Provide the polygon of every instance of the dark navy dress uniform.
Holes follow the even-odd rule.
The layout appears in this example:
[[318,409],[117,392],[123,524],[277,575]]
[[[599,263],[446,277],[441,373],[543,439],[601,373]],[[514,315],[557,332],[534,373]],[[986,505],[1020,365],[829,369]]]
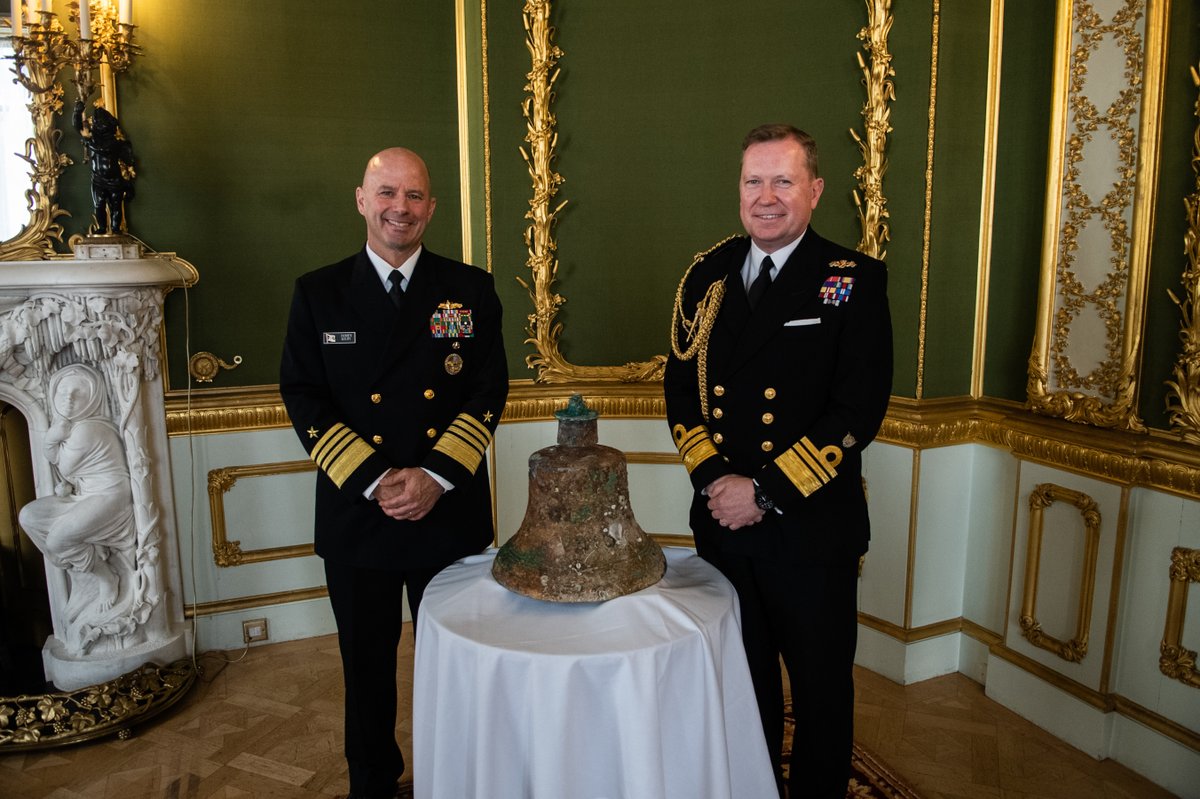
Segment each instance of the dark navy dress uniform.
[[[346,754],[351,770],[351,785],[367,786],[367,794],[390,795],[405,765],[394,735],[396,704],[396,653],[402,623],[401,590],[406,588],[415,621],[423,588],[437,572],[459,558],[481,551],[494,540],[493,517],[485,456],[504,407],[509,383],[501,332],[501,307],[490,273],[422,249],[398,310],[388,295],[365,252],[304,275],[296,280],[280,371],[280,391],[297,434],[318,469],[315,508],[315,552],[324,559],[330,598],[337,624],[346,682]],[[424,467],[454,485],[423,519],[415,521],[391,519],[364,492],[390,467]]]
[[[891,390],[893,360],[886,268],[882,262],[823,239],[810,226],[757,307],[752,312],[740,274],[751,245],[748,237],[733,237],[698,257],[681,284],[676,337],[682,355],[707,326],[707,341],[685,361],[672,352],[664,374],[667,414],[672,434],[695,490],[689,518],[699,554],[715,564],[738,589],[746,648],[770,750],[777,759],[782,742],[781,652],[788,671],[797,723],[792,751],[792,796],[844,795],[852,742],[853,695],[852,668],[857,632],[857,563],[869,544],[869,521],[861,468],[861,450],[874,438],[884,418]],[[727,473],[751,477],[775,506],[759,523],[732,532],[714,520],[702,490]],[[695,310],[707,296],[708,318]],[[717,311],[713,294],[723,291]]]

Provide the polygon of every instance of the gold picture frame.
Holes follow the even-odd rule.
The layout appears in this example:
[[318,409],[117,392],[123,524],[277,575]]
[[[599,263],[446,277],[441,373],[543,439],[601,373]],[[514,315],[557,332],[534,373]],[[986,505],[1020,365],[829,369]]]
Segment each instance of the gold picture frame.
[[[1184,247],[1188,263],[1181,277],[1185,293],[1182,300],[1168,289],[1168,294],[1181,313],[1180,337],[1182,346],[1172,373],[1172,380],[1167,381],[1167,410],[1171,428],[1185,440],[1193,444],[1200,444],[1200,317],[1196,315],[1197,301],[1200,297],[1200,123],[1193,132],[1193,152],[1191,162],[1196,178],[1196,190],[1184,200],[1188,227],[1185,233]],[[1200,72],[1194,66],[1189,68],[1193,85],[1200,89]],[[1200,120],[1200,96],[1195,107],[1195,114]]]
[[33,123],[33,134],[25,143],[25,152],[17,155],[30,166],[30,186],[25,192],[29,215],[28,221],[13,237],[0,242],[0,261],[23,261],[46,260],[56,255],[53,242],[62,240],[64,229],[57,219],[71,215],[57,204],[59,179],[72,160],[58,149],[61,131],[56,128],[53,118],[63,110],[64,88],[56,79],[57,69],[43,63],[37,57],[22,60],[20,67],[11,69],[17,76],[14,80],[30,92],[30,100],[27,106]]
[[304,557],[315,554],[312,543],[248,550],[243,550],[240,540],[228,540],[224,502],[224,495],[242,478],[273,476],[315,471],[315,465],[310,459],[276,463],[225,467],[209,471],[207,479],[211,519],[212,549],[214,563],[219,567],[230,567],[282,559]]
[[[531,179],[532,189],[525,234],[531,280],[518,279],[531,297],[535,310],[527,316],[526,343],[534,345],[534,352],[525,357],[526,365],[535,372],[534,383],[620,382],[631,383],[662,381],[667,356],[655,355],[650,360],[615,366],[579,366],[566,361],[559,346],[565,325],[556,317],[566,299],[554,287],[558,269],[557,242],[553,231],[566,201],[553,204],[564,178],[552,168],[558,139],[557,120],[551,106],[555,97],[553,88],[559,74],[558,63],[564,54],[555,42],[551,0],[527,0],[522,10],[527,47],[531,59],[522,111],[526,121],[526,146],[520,149]],[[891,132],[888,101],[894,100],[893,71],[886,41],[892,25],[891,0],[866,0],[868,22],[857,34],[870,58],[865,62],[860,52],[857,61],[869,93],[862,113],[865,123],[864,136],[852,131],[863,155],[864,165],[854,171],[859,189],[853,195],[863,230],[861,246],[870,254],[882,253],[888,234],[886,200],[881,185],[887,166],[886,152],[887,134]]]
[[[1158,170],[1169,0],[1145,0],[1145,13],[1128,13],[1124,7],[1106,21],[1090,0],[1058,0],[1049,160],[1037,324],[1027,375],[1027,404],[1033,411],[1075,422],[1136,432],[1146,431],[1137,413],[1138,383]],[[1120,64],[1106,73],[1096,69],[1105,64]]]
[[[1092,612],[1096,567],[1098,558],[1101,516],[1096,502],[1086,494],[1053,484],[1038,484],[1029,497],[1030,510],[1022,607],[1019,623],[1024,636],[1034,645],[1047,650],[1070,662],[1080,663],[1087,654]],[[1084,562],[1079,589],[1077,620],[1075,634],[1071,640],[1063,641],[1046,633],[1036,617],[1036,613],[1041,547],[1043,536],[1043,510],[1059,501],[1069,502],[1080,511],[1085,531]]]
[[1164,633],[1160,649],[1160,669],[1163,674],[1194,688],[1200,688],[1200,672],[1197,668],[1197,652],[1186,649],[1182,642],[1189,583],[1200,582],[1200,550],[1177,547],[1172,550],[1169,572],[1170,584]]

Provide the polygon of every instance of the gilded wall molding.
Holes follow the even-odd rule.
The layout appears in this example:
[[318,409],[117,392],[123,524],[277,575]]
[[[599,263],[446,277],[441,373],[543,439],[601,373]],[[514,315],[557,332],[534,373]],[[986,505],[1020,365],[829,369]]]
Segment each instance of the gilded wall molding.
[[62,112],[64,89],[56,80],[56,71],[34,58],[24,60],[19,70],[14,67],[15,80],[31,92],[28,106],[35,134],[25,142],[25,152],[17,155],[29,164],[31,186],[25,193],[30,216],[25,226],[12,238],[0,244],[0,261],[21,261],[44,260],[55,256],[53,241],[62,241],[63,227],[57,220],[70,214],[57,205],[59,177],[72,162],[67,155],[59,151],[58,144],[62,134],[55,126],[54,116]]
[[[1146,429],[1137,415],[1138,382],[1157,176],[1168,0],[1125,0],[1107,20],[1089,0],[1059,0],[1045,228],[1037,326],[1028,368],[1027,393],[1029,407],[1037,412],[1085,424],[1140,432]],[[1120,64],[1106,72],[1099,71],[1107,64]]]
[[557,121],[551,107],[554,97],[553,86],[559,74],[558,63],[564,52],[554,43],[555,28],[549,23],[552,12],[550,0],[527,0],[523,9],[526,42],[531,58],[531,70],[526,75],[526,98],[521,107],[527,124],[526,147],[520,149],[532,181],[532,197],[525,218],[531,221],[524,234],[529,256],[526,263],[532,273],[532,285],[518,278],[531,297],[535,310],[528,317],[526,343],[534,344],[535,352],[526,357],[526,365],[535,371],[538,383],[571,383],[595,380],[640,382],[661,380],[666,361],[666,355],[655,356],[649,361],[628,363],[623,366],[576,366],[566,361],[558,348],[564,325],[555,318],[566,299],[553,288],[558,266],[554,228],[566,201],[550,208],[564,178],[553,169],[557,139]]
[[[1196,303],[1200,295],[1200,123],[1193,133],[1193,150],[1191,163],[1196,179],[1196,190],[1184,200],[1188,228],[1185,233],[1184,248],[1187,259],[1187,266],[1181,278],[1185,291],[1183,301],[1168,289],[1168,294],[1180,311],[1182,317],[1179,335],[1182,347],[1172,373],[1173,379],[1165,382],[1169,389],[1166,402],[1171,427],[1189,442],[1200,445],[1200,319],[1196,315]],[[1200,72],[1192,66],[1190,72],[1194,87],[1200,88]],[[1194,114],[1200,119],[1200,97],[1197,98]]]
[[315,464],[308,459],[277,463],[227,467],[211,470],[207,479],[210,507],[213,562],[219,567],[229,567],[274,560],[309,556],[315,553],[312,543],[248,550],[242,550],[240,540],[228,540],[223,496],[242,478],[290,474],[315,471]]
[[[921,449],[977,443],[1009,450],[1014,456],[1124,484],[1142,486],[1192,498],[1200,498],[1200,450],[1172,435],[1155,430],[1147,435],[1131,435],[1122,431],[1085,428],[1028,412],[1018,403],[994,399],[974,400],[966,397],[919,400],[893,396],[877,439],[890,444]],[[198,391],[169,391],[165,401],[169,436],[241,433],[290,428],[287,412],[274,385]],[[601,380],[571,385],[538,384],[531,380],[513,380],[501,424],[555,420],[554,412],[564,407],[573,393],[582,393],[589,404],[609,419],[664,420],[665,408],[661,382],[625,383]]]
[[1200,672],[1197,668],[1197,653],[1183,646],[1183,635],[1189,583],[1200,582],[1200,550],[1177,547],[1172,550],[1169,572],[1170,584],[1164,633],[1160,648],[1160,669],[1163,674],[1194,688],[1200,688]]
[[890,101],[895,102],[894,71],[887,40],[894,19],[891,10],[892,0],[867,0],[868,23],[857,35],[869,57],[869,64],[860,51],[856,56],[868,96],[861,113],[864,120],[863,136],[854,130],[849,131],[862,152],[863,164],[853,172],[859,188],[852,193],[862,229],[858,250],[881,260],[886,258],[885,244],[890,238],[886,197],[883,192],[883,178],[887,168],[887,135],[893,130],[890,124]]
[[934,143],[935,138],[938,66],[940,27],[940,1],[934,0],[932,12],[929,93],[927,116],[926,151],[926,165],[924,175],[924,198],[922,228],[921,280],[917,338],[918,344],[916,371],[915,397],[919,400],[924,398],[924,378],[927,336],[929,276],[932,230]]
[[[521,106],[526,123],[526,147],[519,148],[533,184],[525,234],[531,282],[518,278],[533,302],[534,311],[527,316],[527,342],[536,350],[525,358],[526,365],[536,373],[535,382],[543,384],[604,381],[642,383],[661,382],[667,358],[657,354],[649,360],[616,366],[580,366],[569,363],[560,352],[564,324],[556,318],[566,298],[554,288],[559,263],[554,229],[567,200],[552,205],[565,178],[553,168],[558,137],[557,120],[551,106],[563,51],[554,42],[551,0],[527,0],[522,11],[531,66],[525,86],[526,97]],[[869,93],[862,113],[865,126],[864,136],[850,130],[864,157],[864,165],[854,171],[860,189],[853,194],[863,231],[860,249],[881,259],[886,255],[884,244],[888,239],[886,200],[881,189],[886,166],[887,133],[891,132],[889,101],[895,100],[891,58],[886,41],[892,24],[891,0],[867,0],[868,23],[857,35],[870,55],[869,64],[860,53],[856,54]]]
[[[1047,650],[1070,662],[1081,662],[1087,654],[1099,544],[1101,516],[1096,502],[1084,493],[1051,484],[1038,484],[1029,497],[1030,510],[1022,607],[1019,623],[1024,636],[1034,645]],[[1041,547],[1043,536],[1043,510],[1060,501],[1070,502],[1079,510],[1084,526],[1084,562],[1080,581],[1075,635],[1067,642],[1045,633],[1036,617],[1038,582],[1041,563]]]

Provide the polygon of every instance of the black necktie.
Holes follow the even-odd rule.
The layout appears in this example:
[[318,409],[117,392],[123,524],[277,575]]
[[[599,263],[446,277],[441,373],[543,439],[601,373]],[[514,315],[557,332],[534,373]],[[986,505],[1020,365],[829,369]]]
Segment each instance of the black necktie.
[[388,280],[389,285],[388,290],[389,297],[394,306],[399,309],[403,303],[404,296],[404,292],[401,287],[402,278],[399,273],[394,273]]
[[748,298],[751,309],[754,309],[765,294],[772,281],[770,273],[774,265],[769,255],[761,261],[759,272],[757,276],[750,286],[748,293]]

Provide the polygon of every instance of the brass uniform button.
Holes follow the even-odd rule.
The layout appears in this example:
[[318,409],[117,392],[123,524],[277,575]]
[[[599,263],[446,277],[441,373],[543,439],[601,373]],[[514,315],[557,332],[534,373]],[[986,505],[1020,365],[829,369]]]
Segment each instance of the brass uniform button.
[[764,452],[768,452],[772,451],[773,447],[773,443],[770,441],[765,441],[761,443],[761,447]]
[[719,444],[723,442],[723,434],[717,433],[712,436],[712,440],[716,443]]
[[725,388],[721,385],[716,385],[713,389],[714,395],[719,397],[725,395]]
[[713,409],[712,413],[714,418],[719,419],[723,417],[723,410],[718,407]]
[[382,400],[382,395],[379,393],[373,393],[370,397],[370,401],[374,404],[379,404]]
[[777,393],[775,389],[769,387],[764,391],[764,395],[766,399],[770,400],[775,398]]
[[437,437],[437,430],[433,428],[429,428],[426,432],[427,437],[431,439]]
[[769,413],[764,413],[762,417],[762,422],[765,424],[772,424],[774,420],[773,414]]
[[383,443],[383,437],[380,435],[374,435],[372,439],[374,444],[378,445]]
[[435,394],[434,390],[430,389],[426,389],[423,394],[425,399],[430,400],[434,398]]

